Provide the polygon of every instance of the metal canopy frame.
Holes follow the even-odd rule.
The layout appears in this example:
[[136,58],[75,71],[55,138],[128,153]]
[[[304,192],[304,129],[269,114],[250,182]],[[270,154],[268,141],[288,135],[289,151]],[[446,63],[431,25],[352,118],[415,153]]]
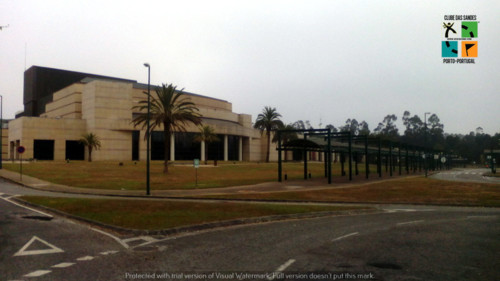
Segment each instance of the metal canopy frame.
[[[331,132],[330,129],[298,129],[296,130],[279,130],[276,132],[278,141],[277,147],[278,155],[278,181],[282,183],[282,151],[298,150],[302,150],[304,155],[304,179],[308,179],[308,165],[307,152],[314,151],[324,153],[324,161],[325,175],[328,179],[328,184],[332,184],[332,152],[340,152],[342,157],[346,152],[348,157],[349,180],[352,181],[352,165],[353,153],[361,153],[365,155],[365,176],[368,180],[370,171],[368,157],[371,154],[377,154],[377,172],[380,178],[382,175],[382,156],[386,157],[386,173],[389,168],[390,176],[393,176],[394,163],[394,156],[397,156],[400,176],[402,173],[402,153],[404,145],[405,168],[408,175],[410,171],[410,166],[412,166],[414,174],[418,167],[421,172],[423,166],[428,159],[423,159],[422,155],[426,155],[430,152],[422,147],[384,140],[379,137],[371,137],[367,135],[354,135],[350,132]],[[282,145],[282,133],[299,133],[303,134],[303,139],[289,141]],[[344,162],[341,159],[342,175],[345,175],[344,166]],[[357,156],[355,165],[356,175],[358,175]],[[376,145],[369,146],[370,143],[375,143]],[[410,155],[410,149],[414,150]],[[363,146],[358,144],[363,142]]]

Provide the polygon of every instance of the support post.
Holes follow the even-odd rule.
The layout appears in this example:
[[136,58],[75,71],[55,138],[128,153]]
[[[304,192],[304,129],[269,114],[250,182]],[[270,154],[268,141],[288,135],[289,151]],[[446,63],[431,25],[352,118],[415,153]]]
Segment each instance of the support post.
[[223,150],[224,149],[223,153],[224,161],[228,161],[228,135],[224,135],[224,146]]
[[399,176],[401,176],[402,170],[402,166],[401,151],[401,141],[399,144],[398,156],[399,172]]
[[406,173],[409,174],[409,164],[408,159],[409,161],[408,145],[406,143],[405,148],[406,146],[406,152],[405,163]]
[[281,132],[279,131],[277,131],[278,143],[278,182],[282,182],[282,165],[281,148]]
[[238,138],[238,161],[242,162],[243,160],[243,138],[244,137],[240,136]]
[[351,132],[348,132],[348,148],[349,166],[349,180],[352,181],[352,137]]
[[355,175],[357,176],[359,175],[358,162],[358,152],[354,152],[353,155],[354,155],[355,169]]
[[365,136],[365,169],[366,179],[370,178],[369,177],[369,164],[368,147],[368,136]]
[[171,138],[170,155],[170,159],[173,163],[175,160],[175,133],[173,133],[171,134]]
[[393,174],[393,163],[392,146],[392,142],[389,142],[389,165],[390,175],[392,178]]
[[326,179],[328,176],[328,171],[327,156],[327,149],[325,148],[323,153],[324,155],[323,159],[324,165],[324,175]]
[[327,160],[328,166],[328,184],[331,184],[332,180],[332,159],[331,142],[331,133],[329,129],[328,134],[328,138],[327,143],[328,147],[327,149],[328,153],[326,158],[329,160]]
[[203,162],[207,160],[205,157],[205,144],[206,144],[204,140],[202,140],[200,146],[200,151],[201,153],[200,158],[201,162]]
[[379,177],[382,177],[382,167],[381,150],[381,140],[379,137],[378,142],[378,159],[377,164]]
[[346,172],[345,174],[345,152],[341,151],[340,153],[340,157],[341,171],[341,176],[345,176]]
[[307,138],[307,134],[304,133],[304,144],[303,148],[304,166],[304,179],[308,180],[307,179],[307,175],[308,163],[307,155],[308,156],[306,145]]

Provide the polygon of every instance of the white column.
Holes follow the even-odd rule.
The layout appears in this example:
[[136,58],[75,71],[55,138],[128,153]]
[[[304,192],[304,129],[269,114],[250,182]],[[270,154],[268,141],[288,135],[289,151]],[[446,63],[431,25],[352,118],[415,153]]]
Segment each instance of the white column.
[[228,161],[228,135],[224,135],[224,161]]
[[205,142],[203,139],[201,142],[201,155],[200,159],[202,159],[199,161],[206,161],[205,156]]
[[171,140],[170,155],[170,159],[171,161],[175,161],[175,134],[173,133],[171,134],[171,138],[170,142]]
[[241,135],[239,138],[238,158],[238,161],[243,161],[243,150],[242,152],[243,148],[243,138]]

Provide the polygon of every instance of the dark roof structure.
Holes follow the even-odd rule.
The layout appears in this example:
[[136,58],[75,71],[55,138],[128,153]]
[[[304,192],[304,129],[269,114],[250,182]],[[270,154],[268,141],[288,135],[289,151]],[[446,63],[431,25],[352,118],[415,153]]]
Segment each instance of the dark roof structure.
[[37,117],[45,112],[45,105],[53,100],[52,98],[52,94],[72,84],[80,81],[86,78],[95,78],[135,83],[138,81],[99,75],[79,72],[57,69],[38,66],[33,66],[24,72],[24,91],[23,96],[24,112],[16,115],[16,118],[23,116],[28,116]]

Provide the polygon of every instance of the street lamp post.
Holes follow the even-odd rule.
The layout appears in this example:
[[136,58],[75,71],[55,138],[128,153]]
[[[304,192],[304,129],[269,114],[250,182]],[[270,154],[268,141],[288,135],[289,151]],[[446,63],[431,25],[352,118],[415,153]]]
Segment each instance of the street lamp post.
[[148,102],[147,109],[147,130],[146,134],[147,138],[147,152],[146,150],[147,158],[146,156],[147,163],[146,161],[147,176],[146,185],[147,191],[146,195],[150,195],[150,67],[149,63],[144,63],[144,66],[148,68],[148,99],[147,104]]
[[428,175],[428,171],[427,162],[428,162],[427,157],[427,151],[426,153],[427,147],[427,121],[426,123],[427,118],[427,114],[431,114],[429,112],[425,112],[424,115],[424,163],[425,177],[429,176]]

